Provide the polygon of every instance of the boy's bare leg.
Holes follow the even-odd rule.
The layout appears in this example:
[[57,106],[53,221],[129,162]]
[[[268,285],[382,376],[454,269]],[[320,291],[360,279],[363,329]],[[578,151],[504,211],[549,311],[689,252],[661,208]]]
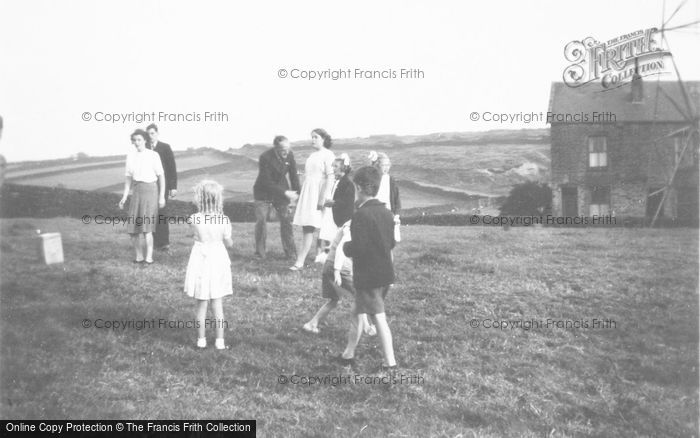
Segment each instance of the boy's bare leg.
[[354,358],[355,350],[360,340],[362,335],[363,325],[362,321],[364,316],[366,320],[366,314],[355,314],[351,319],[351,324],[348,330],[348,342],[344,352],[342,354],[342,358],[346,359],[350,359]]
[[360,325],[361,329],[365,329],[369,323],[367,318],[367,314],[361,314],[360,317]]
[[330,299],[327,303],[323,305],[310,321],[307,324],[312,327],[317,327],[320,322],[324,321],[327,316],[331,311],[337,307],[338,300],[334,300]]
[[386,319],[385,313],[375,314],[374,316],[377,332],[382,348],[384,359],[383,366],[395,366],[396,364],[394,355],[392,335]]
[[362,324],[362,329],[364,333],[370,336],[372,336],[376,335],[376,329],[368,319],[367,315],[363,313]]

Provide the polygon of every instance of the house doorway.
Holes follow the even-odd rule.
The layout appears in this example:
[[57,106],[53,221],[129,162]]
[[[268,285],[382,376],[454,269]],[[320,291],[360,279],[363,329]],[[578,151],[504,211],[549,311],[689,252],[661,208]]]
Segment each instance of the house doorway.
[[578,217],[578,191],[576,187],[561,187],[562,203],[562,216],[567,217]]

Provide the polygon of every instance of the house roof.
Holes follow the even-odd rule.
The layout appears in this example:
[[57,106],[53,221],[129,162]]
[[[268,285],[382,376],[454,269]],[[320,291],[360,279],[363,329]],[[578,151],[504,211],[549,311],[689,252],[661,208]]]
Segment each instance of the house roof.
[[[613,122],[651,122],[655,120],[659,122],[682,122],[686,120],[676,105],[683,111],[687,112],[682,90],[679,81],[669,81],[647,80],[642,79],[643,89],[643,99],[639,102],[632,102],[630,97],[631,89],[630,84],[602,92],[599,86],[590,85],[573,88],[562,82],[554,82],[551,89],[549,111],[558,114],[591,114],[595,112],[609,112],[615,115]],[[700,81],[684,81],[692,108],[691,117],[697,117],[700,109]],[[657,87],[662,88],[657,93]]]

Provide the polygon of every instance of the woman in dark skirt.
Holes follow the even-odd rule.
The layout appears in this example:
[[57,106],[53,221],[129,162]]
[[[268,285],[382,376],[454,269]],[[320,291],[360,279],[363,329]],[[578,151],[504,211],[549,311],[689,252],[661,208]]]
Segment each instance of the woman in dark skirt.
[[123,196],[119,203],[119,209],[123,208],[131,189],[133,189],[129,209],[127,231],[130,235],[135,254],[134,263],[153,264],[153,234],[155,230],[158,217],[158,209],[165,207],[165,180],[163,168],[159,155],[155,152],[146,148],[148,135],[145,131],[138,129],[131,134],[131,141],[136,149],[127,155],[126,163],[125,184]]

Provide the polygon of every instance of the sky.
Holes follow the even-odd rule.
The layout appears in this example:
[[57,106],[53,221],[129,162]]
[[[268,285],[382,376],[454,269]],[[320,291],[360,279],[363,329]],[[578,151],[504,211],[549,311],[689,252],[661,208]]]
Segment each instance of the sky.
[[[54,159],[81,152],[92,156],[125,154],[132,148],[128,134],[154,120],[160,128],[160,137],[177,151],[192,147],[237,148],[247,143],[270,142],[275,135],[285,135],[294,141],[310,139],[310,130],[321,126],[335,138],[362,137],[379,134],[415,134],[547,127],[545,123],[483,121],[485,112],[512,114],[547,111],[551,82],[560,80],[567,65],[563,48],[571,41],[591,37],[601,41],[661,24],[664,1],[532,1],[466,2],[461,0],[427,1],[258,1],[254,2],[153,0],[102,1],[4,0],[0,17],[0,111],[5,125],[0,144],[0,152],[8,161]],[[668,33],[668,44],[684,80],[700,80],[700,27]],[[669,23],[677,26],[700,19],[700,1],[688,0]],[[336,80],[295,78],[311,71],[331,73],[350,69],[351,76]],[[382,71],[386,77],[355,77],[356,71]],[[665,5],[667,18],[680,2],[668,0]],[[401,70],[414,71],[415,78],[400,78]],[[132,119],[113,121],[112,114],[126,115]],[[479,121],[469,119],[472,112],[479,112]],[[137,115],[154,117],[139,121]]]

